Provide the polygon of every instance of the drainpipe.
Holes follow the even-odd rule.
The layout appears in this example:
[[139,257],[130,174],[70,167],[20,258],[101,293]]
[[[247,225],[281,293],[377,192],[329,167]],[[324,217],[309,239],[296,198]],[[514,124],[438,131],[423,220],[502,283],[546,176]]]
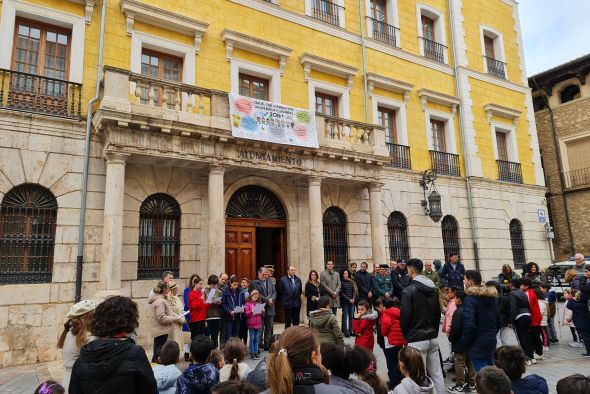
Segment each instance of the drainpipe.
[[364,29],[363,18],[362,5],[364,0],[359,0],[359,18],[361,34],[360,33],[361,39],[362,56],[363,72],[364,89],[365,113],[365,123],[369,124],[368,95],[367,77],[366,54],[365,42]]
[[563,202],[570,244],[571,254],[572,255],[576,254],[575,244],[571,224],[567,199],[564,192],[565,179],[560,145],[557,138],[557,128],[555,123],[554,114],[544,90],[540,88],[534,76],[532,79],[536,88],[541,94],[549,111],[551,127],[551,132],[553,140],[555,153],[559,172],[560,192]]
[[99,46],[96,85],[96,92],[94,97],[89,100],[87,111],[84,157],[83,175],[80,207],[79,228],[76,268],[75,302],[79,302],[81,298],[84,244],[86,204],[88,183],[90,145],[91,137],[92,110],[93,104],[99,100],[103,67],[103,58],[104,40],[106,13],[107,0],[102,0]]
[[[459,97],[460,101],[459,110],[459,125],[462,143],[463,156],[462,154],[466,175],[466,187],[468,207],[472,237],[474,258],[475,262],[475,269],[480,272],[480,266],[477,231],[474,215],[473,200],[471,186],[471,171],[469,162],[466,155],[467,149],[467,145],[462,117],[464,103],[463,98],[460,94]],[[448,0],[449,14],[451,34],[451,41],[453,49],[453,58],[456,89],[457,93],[461,92],[461,83],[459,78],[459,74],[457,50],[455,43],[454,18],[453,9],[453,0]]]

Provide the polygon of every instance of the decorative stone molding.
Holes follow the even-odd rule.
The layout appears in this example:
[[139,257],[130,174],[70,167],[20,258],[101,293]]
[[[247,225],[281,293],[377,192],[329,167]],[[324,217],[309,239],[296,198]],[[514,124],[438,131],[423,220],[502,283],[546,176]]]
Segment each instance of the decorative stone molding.
[[369,96],[372,97],[374,87],[381,88],[390,91],[402,94],[406,104],[408,102],[410,93],[413,88],[413,85],[409,83],[391,78],[378,74],[369,72],[367,75],[367,80],[369,92]]
[[457,97],[449,95],[428,89],[424,88],[418,91],[418,94],[421,100],[422,111],[426,111],[427,102],[431,102],[447,106],[451,108],[453,116],[455,114],[460,103],[460,99]]
[[96,0],[68,0],[68,1],[76,3],[85,5],[85,20],[88,25],[91,23],[91,19],[94,8],[96,4]]
[[231,61],[233,51],[234,47],[240,49],[274,59],[278,59],[279,63],[280,74],[283,75],[286,64],[286,59],[289,57],[293,50],[287,47],[268,41],[257,38],[243,33],[228,29],[224,29],[222,33],[222,40],[226,46],[226,57],[227,61]]
[[135,20],[155,26],[160,27],[186,35],[194,37],[195,53],[199,53],[203,35],[208,31],[209,24],[189,17],[133,0],[121,0],[120,5],[122,13],[126,16],[126,23],[127,35],[131,36]]
[[306,52],[300,56],[300,62],[304,68],[304,78],[307,83],[310,77],[310,73],[312,69],[347,79],[347,85],[349,90],[351,90],[354,77],[358,71],[358,68],[354,67],[328,59],[317,56]]
[[496,104],[490,103],[483,106],[487,116],[488,125],[492,123],[492,119],[494,115],[505,118],[511,119],[516,127],[518,119],[521,115],[521,111],[510,108]]

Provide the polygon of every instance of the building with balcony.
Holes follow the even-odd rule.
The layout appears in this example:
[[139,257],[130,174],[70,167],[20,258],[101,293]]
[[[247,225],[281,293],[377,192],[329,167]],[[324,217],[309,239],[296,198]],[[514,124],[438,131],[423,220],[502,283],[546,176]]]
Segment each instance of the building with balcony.
[[564,261],[576,253],[590,254],[590,248],[590,157],[587,153],[590,149],[590,88],[587,84],[590,67],[590,55],[586,55],[530,77],[529,82],[532,92],[540,147],[547,188],[547,203],[555,236],[553,242],[556,258]]
[[[111,294],[128,294],[141,304],[140,343],[150,342],[145,299],[161,271],[172,270],[182,286],[193,272],[205,277],[225,271],[253,278],[261,265],[274,264],[279,276],[292,264],[302,277],[332,259],[340,269],[352,262],[380,263],[399,258],[445,259],[457,252],[468,267],[480,269],[487,279],[497,274],[505,262],[520,267],[525,261],[549,262],[548,245],[536,211],[545,208],[545,192],[531,94],[527,85],[517,3],[511,0],[422,0],[418,1],[376,0],[348,0],[176,0],[107,0],[104,69],[96,80],[102,2],[92,0],[3,0],[0,4],[0,196],[0,318],[0,367],[56,358],[55,336],[80,284],[82,298],[101,298]],[[237,137],[236,128],[245,123],[229,103],[234,97],[243,97],[241,109],[250,113],[250,97],[269,108],[301,113],[301,121],[315,131],[318,140],[307,146],[291,141],[276,143],[264,139]],[[442,220],[434,222],[426,213],[421,179],[428,168],[437,172],[436,189],[442,197]],[[78,247],[83,193],[87,107],[99,84],[100,97],[92,105],[83,252]],[[248,120],[251,131],[267,130],[273,138],[297,125],[264,116]],[[82,261],[81,282],[77,282],[76,260]]]

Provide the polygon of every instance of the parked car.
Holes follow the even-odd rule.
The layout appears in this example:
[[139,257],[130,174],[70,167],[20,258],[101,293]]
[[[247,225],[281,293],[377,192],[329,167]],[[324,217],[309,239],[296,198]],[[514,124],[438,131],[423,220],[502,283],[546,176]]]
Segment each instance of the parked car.
[[574,268],[576,262],[572,261],[563,261],[551,265],[544,269],[544,271],[548,278],[553,290],[554,290],[560,299],[563,295],[565,290],[570,288],[569,284],[564,281],[565,273],[568,270]]

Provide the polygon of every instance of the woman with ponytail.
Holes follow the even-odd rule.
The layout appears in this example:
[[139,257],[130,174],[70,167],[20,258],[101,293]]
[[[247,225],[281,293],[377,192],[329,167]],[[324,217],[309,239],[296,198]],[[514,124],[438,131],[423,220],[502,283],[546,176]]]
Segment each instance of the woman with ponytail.
[[277,344],[276,351],[270,354],[267,364],[269,389],[262,394],[349,394],[354,392],[344,388],[328,385],[328,377],[327,370],[322,367],[322,359],[319,340],[315,330],[305,326],[292,326],[284,331],[280,336]]
[[64,329],[58,341],[57,347],[62,350],[62,356],[65,371],[62,384],[66,391],[66,394],[71,378],[72,368],[79,355],[82,346],[95,339],[90,333],[90,327],[93,319],[96,306],[94,302],[89,300],[84,300],[72,306],[69,311],[66,317],[67,321],[64,325]]
[[422,356],[419,350],[409,346],[404,346],[399,353],[399,364],[400,370],[404,378],[399,385],[395,387],[393,394],[414,394],[418,393],[425,394],[435,394],[436,392],[433,381],[427,376]]
[[230,380],[244,380],[246,377],[252,370],[244,361],[247,353],[247,347],[239,337],[231,337],[225,344],[223,351],[225,361],[225,365],[220,369],[220,382],[224,382]]

